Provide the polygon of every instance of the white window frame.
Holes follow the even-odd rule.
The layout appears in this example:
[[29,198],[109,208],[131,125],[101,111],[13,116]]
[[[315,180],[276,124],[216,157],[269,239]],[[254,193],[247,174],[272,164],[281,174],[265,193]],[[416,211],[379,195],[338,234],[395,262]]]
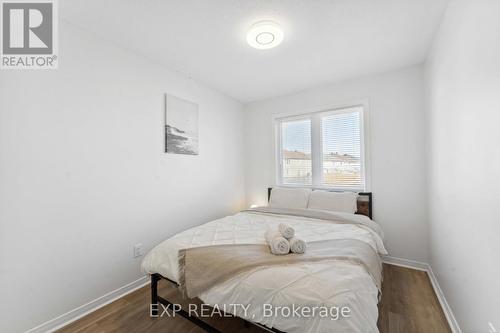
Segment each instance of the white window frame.
[[[369,107],[367,101],[357,101],[353,102],[331,105],[304,111],[277,113],[273,115],[273,129],[275,136],[274,144],[275,160],[275,185],[285,187],[293,187],[321,189],[325,189],[337,191],[371,191],[371,174],[369,140],[370,135],[369,130]],[[322,137],[321,118],[328,115],[350,112],[345,109],[361,107],[360,128],[361,135],[360,146],[360,154],[362,171],[364,178],[364,188],[354,188],[329,186],[322,183],[322,178],[323,159],[322,152]],[[284,184],[282,174],[283,170],[282,145],[282,122],[285,121],[301,120],[304,119],[311,119],[311,148],[312,170],[312,185]]]

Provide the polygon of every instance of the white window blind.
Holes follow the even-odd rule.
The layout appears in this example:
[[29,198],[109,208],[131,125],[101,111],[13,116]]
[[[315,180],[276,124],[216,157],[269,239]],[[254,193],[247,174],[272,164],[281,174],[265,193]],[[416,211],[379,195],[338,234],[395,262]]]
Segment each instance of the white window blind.
[[313,113],[296,117],[278,118],[278,148],[277,152],[279,161],[278,184],[285,185],[309,186],[349,190],[365,190],[365,170],[363,120],[363,106],[358,106]]
[[344,188],[364,188],[364,179],[361,166],[361,148],[360,113],[356,110],[345,110],[348,112],[336,113],[329,115],[325,115],[321,117],[322,159],[322,185]]

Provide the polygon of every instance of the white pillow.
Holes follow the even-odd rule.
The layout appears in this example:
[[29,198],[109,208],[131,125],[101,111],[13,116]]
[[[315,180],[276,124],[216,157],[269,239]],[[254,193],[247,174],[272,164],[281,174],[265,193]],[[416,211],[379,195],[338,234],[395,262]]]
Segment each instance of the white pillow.
[[272,188],[269,204],[270,207],[282,208],[286,208],[303,209],[307,208],[310,192],[311,194],[311,189],[303,188],[278,188]]
[[315,190],[310,195],[309,199],[308,208],[312,209],[316,209],[333,211],[351,213],[355,213],[357,210],[357,193],[351,192],[331,192],[327,191]]

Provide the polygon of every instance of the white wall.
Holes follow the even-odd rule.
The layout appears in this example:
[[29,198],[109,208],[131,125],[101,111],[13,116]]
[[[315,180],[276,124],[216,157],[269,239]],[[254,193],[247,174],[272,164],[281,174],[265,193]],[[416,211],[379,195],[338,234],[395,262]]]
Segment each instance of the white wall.
[[374,219],[382,225],[386,234],[386,243],[391,256],[427,262],[427,231],[425,189],[425,154],[423,142],[424,118],[423,67],[417,66],[390,73],[352,80],[318,88],[296,94],[249,104],[245,106],[246,172],[245,171],[247,204],[264,204],[267,200],[267,187],[275,184],[275,169],[274,162],[272,114],[315,109],[321,110],[325,105],[333,105],[354,101],[367,100],[369,104],[370,119],[371,179],[371,187],[374,197]]
[[[0,332],[21,332],[105,294],[142,276],[139,269],[140,259],[132,259],[132,246],[141,241],[147,250],[167,237],[183,229],[236,211],[244,205],[244,186],[242,157],[242,105],[200,84],[96,38],[68,24],[60,26],[60,69],[53,71],[1,71],[0,76],[0,315]],[[200,156],[173,155],[164,153],[164,96],[167,92],[199,103]]]
[[498,257],[500,250],[500,221],[497,210],[500,200],[500,147],[500,21],[500,0],[459,1],[451,1],[434,44],[427,67],[428,114],[427,118],[429,161],[430,254],[432,267],[463,332],[488,332],[488,320],[500,331],[500,269]]

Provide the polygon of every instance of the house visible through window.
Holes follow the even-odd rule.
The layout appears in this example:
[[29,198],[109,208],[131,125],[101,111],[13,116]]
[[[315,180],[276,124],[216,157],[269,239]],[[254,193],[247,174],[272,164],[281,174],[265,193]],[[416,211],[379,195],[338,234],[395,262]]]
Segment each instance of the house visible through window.
[[278,142],[277,158],[278,162],[278,184],[283,185],[289,185],[333,188],[338,189],[365,190],[365,170],[363,122],[363,106],[345,108],[315,113],[294,117],[277,118]]
[[294,120],[283,122],[281,128],[283,148],[282,153],[284,162],[282,178],[284,183],[289,184],[297,184],[308,185],[312,184],[312,172],[311,149],[311,119],[304,119],[302,120]]

